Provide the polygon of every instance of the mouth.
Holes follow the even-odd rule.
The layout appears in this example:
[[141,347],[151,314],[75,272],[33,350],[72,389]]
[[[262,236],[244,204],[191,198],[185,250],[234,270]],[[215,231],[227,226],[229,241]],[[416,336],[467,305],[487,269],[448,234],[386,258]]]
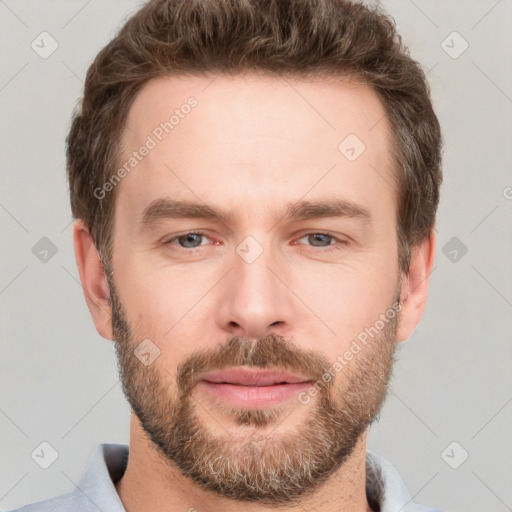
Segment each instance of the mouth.
[[214,384],[228,384],[244,386],[259,387],[289,384],[298,384],[312,381],[310,377],[290,373],[285,371],[267,370],[259,370],[244,368],[236,368],[234,369],[216,371],[205,374],[201,379]]
[[260,408],[279,404],[292,398],[297,398],[298,394],[312,385],[313,381],[311,377],[283,371],[269,370],[257,370],[245,368],[231,369],[211,372],[203,375],[199,383],[202,388],[215,397],[236,407],[251,408]]

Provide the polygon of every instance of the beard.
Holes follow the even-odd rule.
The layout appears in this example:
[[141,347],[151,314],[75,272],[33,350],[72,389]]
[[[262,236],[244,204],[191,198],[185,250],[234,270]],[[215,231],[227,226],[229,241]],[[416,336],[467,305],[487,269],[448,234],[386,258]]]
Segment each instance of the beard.
[[[394,361],[398,312],[384,326],[369,344],[365,345],[342,369],[339,383],[321,378],[334,366],[323,355],[302,349],[280,335],[272,334],[253,340],[236,336],[212,350],[196,350],[177,365],[176,379],[156,360],[146,367],[133,353],[141,341],[133,332],[116,292],[114,284],[110,282],[113,331],[123,392],[151,443],[164,462],[203,488],[229,499],[273,505],[293,505],[317,489],[347,461],[362,435],[377,417],[385,399]],[[253,409],[216,404],[215,410],[230,417],[237,427],[229,433],[211,414],[198,415],[201,405],[194,393],[199,375],[205,372],[235,366],[281,370],[315,376],[316,395],[310,399],[309,406],[299,400],[292,406]],[[274,432],[292,412],[303,414],[296,427],[279,432]],[[164,349],[170,351],[175,340],[169,340]]]

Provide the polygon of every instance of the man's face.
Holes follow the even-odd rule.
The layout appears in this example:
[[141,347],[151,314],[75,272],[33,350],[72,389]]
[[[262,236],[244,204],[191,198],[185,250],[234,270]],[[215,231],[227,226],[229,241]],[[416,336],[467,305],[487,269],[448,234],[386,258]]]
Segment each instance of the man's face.
[[[288,78],[212,76],[152,80],[142,89],[131,108],[124,137],[123,164],[137,150],[137,162],[119,185],[116,207],[111,291],[113,328],[124,390],[142,426],[165,460],[202,486],[230,498],[275,504],[288,502],[313,490],[344,463],[380,409],[392,367],[398,317],[388,314],[400,293],[396,231],[396,185],[392,169],[389,126],[381,103],[370,88],[360,85],[302,82]],[[228,378],[211,378],[211,371],[241,368],[255,372],[262,369],[284,371],[297,376],[297,384],[238,385]],[[183,205],[160,205],[143,215],[158,199],[198,205],[184,212]],[[190,97],[196,98],[193,108],[182,108]],[[175,113],[171,128],[161,126]],[[213,209],[223,216],[209,216]]]

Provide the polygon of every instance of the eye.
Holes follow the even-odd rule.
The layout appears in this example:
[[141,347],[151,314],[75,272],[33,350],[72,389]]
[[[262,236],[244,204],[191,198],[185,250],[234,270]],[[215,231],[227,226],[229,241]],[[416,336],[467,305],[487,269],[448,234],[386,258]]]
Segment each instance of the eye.
[[311,233],[313,234],[308,234],[303,237],[308,239],[308,242],[311,242],[313,246],[318,247],[325,247],[330,245],[333,240],[333,237],[325,233]]
[[309,233],[302,236],[299,241],[306,239],[309,244],[313,247],[320,248],[330,248],[326,250],[338,249],[340,244],[341,245],[345,244],[346,242],[337,238],[333,235],[329,233],[321,232],[316,232],[312,233]]
[[[300,242],[305,239],[307,239],[306,243],[315,248],[321,248],[325,251],[339,249],[341,244],[342,245],[346,244],[346,242],[327,232],[314,232],[303,235],[298,241]],[[174,236],[165,242],[164,245],[175,245],[176,241],[178,248],[189,249],[195,249],[208,244],[204,241],[210,238],[204,233],[200,231],[194,231],[192,232],[188,232]]]
[[193,249],[205,244],[201,243],[204,238],[207,238],[205,234],[201,232],[187,232],[187,233],[175,236],[163,243],[166,245],[171,244],[175,241],[177,241],[179,246],[186,249]]

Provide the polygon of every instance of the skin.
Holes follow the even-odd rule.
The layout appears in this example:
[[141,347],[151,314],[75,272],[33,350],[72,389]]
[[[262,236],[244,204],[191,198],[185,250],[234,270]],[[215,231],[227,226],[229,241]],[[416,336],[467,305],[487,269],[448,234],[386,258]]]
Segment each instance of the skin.
[[[113,312],[109,296],[114,290],[131,330],[125,340],[130,349],[149,338],[161,352],[150,367],[158,377],[158,389],[166,389],[176,400],[178,368],[199,348],[210,354],[233,338],[252,340],[275,336],[292,342],[298,354],[309,353],[317,360],[332,364],[364,329],[373,325],[395,300],[397,289],[403,304],[391,343],[408,340],[424,312],[435,249],[434,232],[412,251],[408,274],[399,276],[396,230],[397,187],[390,152],[390,127],[378,96],[366,85],[331,81],[313,82],[256,75],[153,79],[140,91],[130,110],[123,142],[125,157],[141,146],[152,131],[193,95],[199,103],[117,186],[111,286],[86,225],[79,219],[74,226],[75,253],[86,300],[99,334],[107,339],[121,339],[113,327]],[[125,475],[115,487],[127,511],[195,509],[203,511],[262,511],[275,508],[272,504],[231,499],[204,488],[178,470],[153,445],[137,416],[131,413],[130,455]],[[195,387],[191,408],[211,436],[229,432],[232,444],[243,447],[252,435],[271,432],[276,443],[286,434],[294,434],[318,404],[318,396],[307,405],[287,401],[277,420],[263,427],[240,425],[235,414]],[[371,511],[365,493],[366,427],[346,459],[323,484],[297,501],[307,510]],[[231,213],[228,224],[208,219],[164,219],[144,230],[141,223],[142,212],[154,199],[165,197],[208,204]],[[348,200],[367,209],[371,218],[335,217],[301,220],[283,218],[286,204],[304,200],[319,202],[336,198]],[[356,357],[331,381],[332,402],[341,408],[351,376],[359,370],[365,357]],[[348,134],[356,134],[367,148],[355,161],[349,161],[337,148]],[[171,238],[197,229],[206,233],[197,252],[181,247],[176,239],[171,246],[163,244]],[[235,249],[248,235],[255,239],[263,251],[252,263],[247,263]],[[327,232],[334,236],[329,247],[320,247],[308,234]],[[284,511],[294,509],[292,501],[279,507]],[[368,383],[357,381],[363,397]],[[381,357],[382,368],[390,367],[389,358]],[[365,354],[379,354],[379,343]]]

